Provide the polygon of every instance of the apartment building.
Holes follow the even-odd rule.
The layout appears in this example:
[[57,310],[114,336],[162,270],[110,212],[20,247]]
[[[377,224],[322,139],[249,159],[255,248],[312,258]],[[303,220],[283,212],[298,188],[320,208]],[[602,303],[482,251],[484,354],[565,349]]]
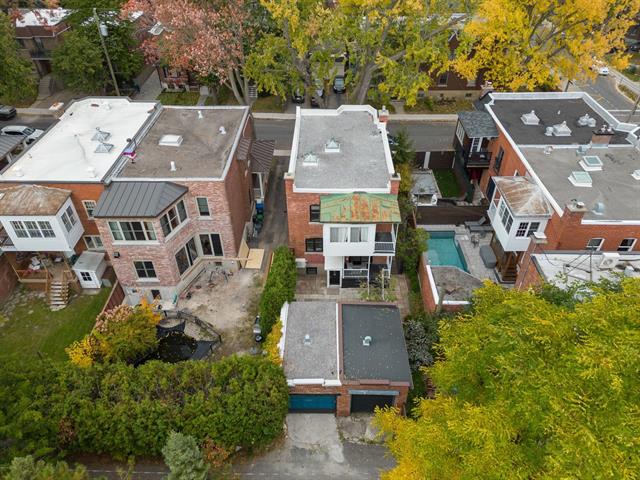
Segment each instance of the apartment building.
[[284,177],[288,219],[289,244],[296,256],[299,267],[306,268],[307,273],[326,275],[327,286],[346,287],[357,287],[364,281],[370,281],[380,274],[389,275],[395,252],[397,230],[400,219],[397,195],[400,178],[394,170],[386,132],[386,117],[379,118],[376,110],[369,106],[344,105],[335,110],[297,108],[293,142],[288,171]]
[[[490,155],[490,164],[482,173],[480,185],[489,203],[488,216],[494,230],[491,246],[496,258],[498,272],[503,281],[517,281],[518,286],[531,283],[529,266],[531,253],[554,251],[579,251],[588,256],[600,251],[611,253],[607,256],[624,261],[624,253],[639,251],[640,223],[640,159],[638,135],[640,129],[637,125],[621,122],[585,92],[566,92],[562,93],[490,93],[483,98],[484,111],[491,116],[499,135],[486,143],[486,150]],[[615,262],[609,261],[608,265],[615,267]]]

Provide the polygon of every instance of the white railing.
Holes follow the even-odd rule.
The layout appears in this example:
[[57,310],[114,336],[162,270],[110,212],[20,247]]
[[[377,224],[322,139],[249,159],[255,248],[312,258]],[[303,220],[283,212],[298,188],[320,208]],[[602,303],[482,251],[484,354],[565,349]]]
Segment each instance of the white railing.
[[374,252],[379,253],[394,253],[395,251],[395,243],[393,242],[380,242],[376,241],[375,244],[374,248]]

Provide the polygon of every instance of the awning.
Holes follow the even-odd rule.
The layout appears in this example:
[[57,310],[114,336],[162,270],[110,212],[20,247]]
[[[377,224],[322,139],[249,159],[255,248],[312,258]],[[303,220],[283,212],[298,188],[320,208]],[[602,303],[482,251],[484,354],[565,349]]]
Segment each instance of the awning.
[[320,198],[320,221],[324,223],[400,223],[401,219],[399,206],[396,195],[389,194],[353,193],[351,194],[338,194],[322,195]]
[[275,141],[271,140],[257,140],[252,143],[249,154],[251,165],[251,171],[254,172],[268,173],[270,170],[273,158],[275,147]]

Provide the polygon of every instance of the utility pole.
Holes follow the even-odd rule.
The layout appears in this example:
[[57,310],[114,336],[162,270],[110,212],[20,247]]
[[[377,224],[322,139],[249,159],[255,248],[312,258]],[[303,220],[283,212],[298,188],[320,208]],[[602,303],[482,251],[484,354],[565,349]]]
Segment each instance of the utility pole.
[[631,119],[635,113],[637,109],[640,102],[640,95],[638,95],[633,107],[626,120],[627,123],[631,121]]
[[112,65],[104,39],[107,34],[106,26],[100,24],[99,18],[97,14],[97,9],[93,7],[93,15],[98,31],[99,36],[104,53],[106,58],[112,81],[117,96],[120,96],[120,92]]

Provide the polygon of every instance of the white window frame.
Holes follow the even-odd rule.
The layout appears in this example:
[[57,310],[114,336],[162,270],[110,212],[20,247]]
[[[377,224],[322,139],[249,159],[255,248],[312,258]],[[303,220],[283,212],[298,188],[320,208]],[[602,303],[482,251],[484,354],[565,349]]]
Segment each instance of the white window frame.
[[[530,222],[528,231],[527,233],[527,237],[529,237],[538,231],[540,227],[541,223],[542,222]],[[535,229],[534,227],[535,225]]]
[[[329,239],[330,243],[345,243],[349,242],[349,228],[340,226],[341,227],[330,227],[330,237]],[[334,230],[336,233],[337,240],[334,240]]]
[[[624,238],[620,243],[617,249],[618,252],[628,252],[632,251],[637,241],[637,238],[633,238],[629,237],[631,238]],[[622,246],[623,242],[628,240],[631,240],[631,244],[627,246]]]
[[25,220],[24,223],[25,226],[28,234],[30,238],[41,238],[43,237],[42,233],[39,228],[37,221],[33,220]]
[[[198,213],[199,217],[204,217],[209,218],[213,215],[211,215],[211,211],[207,197],[196,197],[196,206]],[[201,208],[200,201],[203,199],[206,207],[206,213],[203,214]]]
[[[103,251],[105,250],[101,237],[98,235],[84,235],[83,239],[88,250]],[[100,241],[100,245],[97,245],[96,241]]]
[[482,137],[473,137],[471,140],[470,152],[476,152],[480,151],[482,143]]
[[[160,218],[161,229],[165,238],[168,238],[184,224],[188,218],[188,213],[184,204],[184,200],[180,200],[170,208]],[[184,217],[180,214],[181,210],[177,207],[182,204],[182,210],[184,213]],[[172,225],[172,220],[177,220],[176,226]],[[164,225],[166,225],[168,229],[168,232],[165,232]],[[166,223],[163,224],[163,219]]]
[[19,238],[29,238],[29,235],[25,226],[23,222],[21,221],[15,221],[11,220],[10,223],[18,239]]
[[499,207],[499,214],[501,222],[507,233],[509,234],[511,229],[513,225],[513,217],[507,206],[502,198]]
[[91,282],[93,281],[93,277],[89,271],[80,271],[81,281],[87,282]]
[[[600,251],[601,248],[604,243],[604,238],[595,237],[590,239],[589,239],[585,248],[586,250],[595,251]],[[598,241],[600,242],[596,245],[589,245],[594,241]]]
[[529,229],[529,222],[519,222],[517,227],[516,230],[515,236],[518,237],[526,237],[527,233]]
[[40,220],[41,221],[33,220],[27,220],[23,221],[9,221],[18,238],[56,238],[55,232],[52,227],[50,221]]
[[[448,86],[449,74],[449,70],[438,75],[437,86],[440,87],[446,87]],[[444,78],[444,82],[440,81]]]
[[349,228],[349,243],[364,243],[368,242],[368,227],[358,226],[353,226]]
[[461,145],[464,145],[464,142],[463,142],[465,134],[465,130],[460,121],[459,120],[456,129],[456,135]]
[[[157,242],[157,237],[152,222],[141,220],[113,220],[107,222],[114,242]],[[145,240],[131,239],[126,239],[122,227],[122,223],[127,223],[132,224],[133,222],[142,224],[142,231],[145,237]],[[132,227],[128,231],[135,231]]]
[[97,206],[97,202],[93,200],[83,200],[82,203],[88,218],[93,220],[93,213],[95,210]]

